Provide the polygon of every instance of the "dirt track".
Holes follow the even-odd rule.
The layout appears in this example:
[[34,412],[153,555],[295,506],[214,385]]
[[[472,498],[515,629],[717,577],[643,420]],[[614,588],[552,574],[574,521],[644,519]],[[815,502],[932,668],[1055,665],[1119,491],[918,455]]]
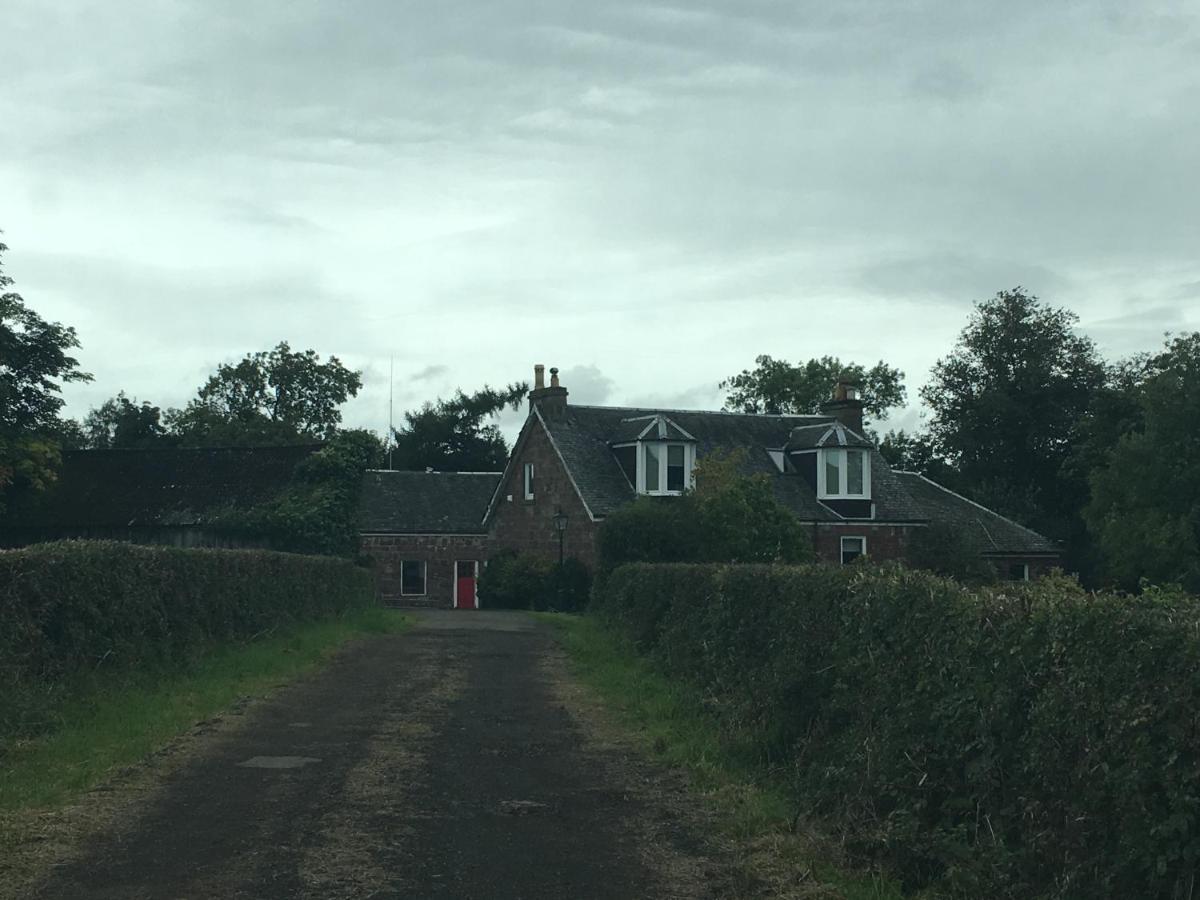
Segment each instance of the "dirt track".
[[731,895],[725,867],[701,839],[696,814],[677,778],[606,744],[573,709],[573,689],[551,635],[520,613],[429,613],[411,633],[360,642],[323,671],[250,708],[238,722],[197,739],[186,760],[117,820],[120,825],[88,841],[39,888],[42,898],[314,898],[693,898]]

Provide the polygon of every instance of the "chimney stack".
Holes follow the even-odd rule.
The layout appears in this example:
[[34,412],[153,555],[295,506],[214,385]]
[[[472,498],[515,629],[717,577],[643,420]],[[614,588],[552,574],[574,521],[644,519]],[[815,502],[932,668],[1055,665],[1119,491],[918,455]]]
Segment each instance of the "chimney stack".
[[531,413],[535,407],[539,409],[544,418],[551,419],[558,418],[565,414],[568,394],[567,389],[560,384],[558,367],[550,367],[551,378],[549,387],[545,386],[544,375],[544,366],[538,363],[535,367],[535,375],[534,388],[528,393]]
[[844,373],[836,383],[832,400],[822,405],[822,412],[834,418],[852,432],[864,437],[863,412],[863,404],[860,398],[859,386],[855,380]]

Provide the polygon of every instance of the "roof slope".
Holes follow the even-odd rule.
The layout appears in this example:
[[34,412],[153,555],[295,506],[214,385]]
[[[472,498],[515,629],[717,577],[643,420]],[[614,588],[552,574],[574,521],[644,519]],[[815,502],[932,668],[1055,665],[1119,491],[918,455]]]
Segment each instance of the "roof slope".
[[627,420],[646,417],[644,424],[661,412],[696,440],[698,457],[713,451],[743,447],[759,450],[762,458],[754,463],[756,470],[777,472],[763,448],[780,448],[785,444],[793,427],[815,421],[826,421],[826,417],[792,416],[769,416],[734,413],[568,405],[563,415],[545,418],[545,425],[579,490],[583,500],[594,516],[606,516],[635,497],[635,491],[618,464],[609,443],[630,439],[630,424]]
[[928,518],[936,522],[948,524],[964,536],[970,546],[979,554],[1027,554],[1060,553],[1060,548],[1049,539],[945,488],[917,473],[895,472],[895,477],[901,480],[911,496],[925,511]]
[[383,534],[462,534],[485,533],[484,518],[490,502],[501,480],[502,473],[465,473],[371,470],[364,474],[358,513],[359,530],[364,533]]
[[10,509],[0,525],[8,528],[69,529],[199,525],[207,521],[213,513],[251,507],[276,495],[289,484],[297,464],[319,449],[319,444],[280,447],[127,449],[67,451],[56,481],[49,489]]
[[[563,415],[543,419],[587,507],[598,517],[606,516],[635,497],[635,491],[611,452],[611,444],[629,439],[632,419],[647,421],[659,414],[695,439],[698,457],[744,447],[748,452],[746,471],[770,475],[776,498],[805,521],[841,521],[841,517],[819,501],[809,486],[800,478],[781,475],[766,450],[783,448],[790,440],[793,429],[816,425],[831,426],[836,421],[828,415],[768,415],[724,412],[568,405]],[[926,518],[876,450],[872,451],[872,491],[877,521],[922,521]]]

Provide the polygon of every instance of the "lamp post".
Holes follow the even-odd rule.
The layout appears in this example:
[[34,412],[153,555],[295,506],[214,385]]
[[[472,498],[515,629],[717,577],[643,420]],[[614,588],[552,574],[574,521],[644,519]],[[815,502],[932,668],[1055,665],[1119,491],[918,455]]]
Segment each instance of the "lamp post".
[[559,506],[553,517],[553,522],[558,535],[559,547],[559,567],[561,570],[564,560],[564,542],[568,521],[568,517]]

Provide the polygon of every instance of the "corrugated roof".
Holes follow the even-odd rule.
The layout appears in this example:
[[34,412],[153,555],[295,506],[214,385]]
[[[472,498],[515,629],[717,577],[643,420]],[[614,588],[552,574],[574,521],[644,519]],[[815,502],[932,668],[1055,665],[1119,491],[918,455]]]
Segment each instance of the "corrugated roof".
[[70,529],[200,525],[210,520],[213,514],[232,509],[247,509],[276,495],[289,484],[297,464],[321,448],[317,444],[285,447],[124,449],[67,451],[56,480],[48,489],[9,509],[1,525],[8,528],[41,528]]
[[503,473],[466,473],[371,470],[364,475],[360,497],[358,520],[360,532],[379,534],[470,534],[487,532],[483,522],[490,501],[500,482]]
[[975,551],[982,554],[1028,554],[1059,553],[1060,549],[1053,541],[933,482],[918,473],[898,472],[894,476],[901,480],[911,496],[924,510],[930,520],[951,525],[962,534]]

